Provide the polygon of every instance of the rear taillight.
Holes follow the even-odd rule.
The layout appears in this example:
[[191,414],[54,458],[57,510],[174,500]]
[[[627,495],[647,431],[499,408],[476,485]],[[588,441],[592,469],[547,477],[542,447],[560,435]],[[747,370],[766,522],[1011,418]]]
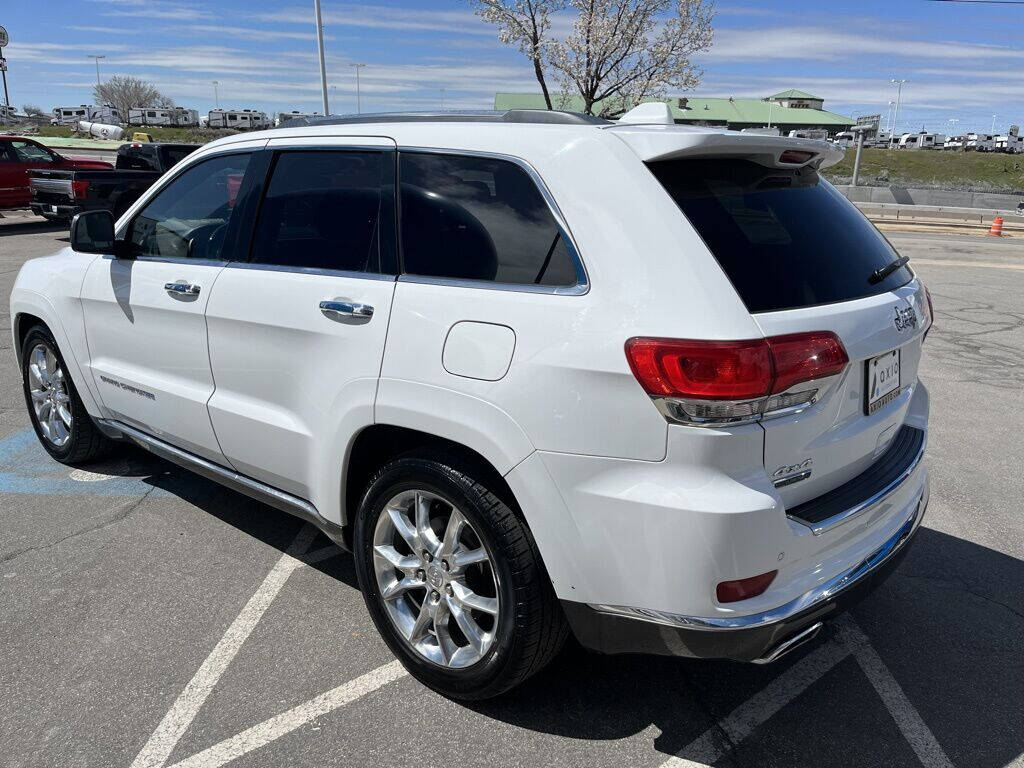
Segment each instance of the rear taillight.
[[719,603],[726,603],[735,602],[757,596],[765,592],[779,572],[774,570],[757,576],[739,580],[720,582],[716,588],[716,596]]
[[[844,372],[849,360],[843,345],[835,334],[822,331],[743,341],[711,341],[650,338],[632,338],[624,345],[627,359],[636,378],[667,418],[676,422],[700,425],[747,422],[808,406],[820,396],[822,381]],[[815,382],[803,388],[798,385]]]
[[71,185],[72,199],[84,199],[86,196],[90,185],[89,181],[83,180],[72,180]]

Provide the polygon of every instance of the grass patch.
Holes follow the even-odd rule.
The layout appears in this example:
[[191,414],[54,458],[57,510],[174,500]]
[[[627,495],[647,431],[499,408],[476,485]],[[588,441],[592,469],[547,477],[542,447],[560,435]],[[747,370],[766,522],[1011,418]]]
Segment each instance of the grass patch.
[[[1024,189],[1024,155],[957,151],[864,149],[862,154],[860,177],[860,184],[895,184],[901,186],[935,188],[964,191],[998,192],[1012,194]],[[847,150],[843,162],[825,170],[825,176],[836,183],[848,183],[851,178],[856,150],[852,147]]]

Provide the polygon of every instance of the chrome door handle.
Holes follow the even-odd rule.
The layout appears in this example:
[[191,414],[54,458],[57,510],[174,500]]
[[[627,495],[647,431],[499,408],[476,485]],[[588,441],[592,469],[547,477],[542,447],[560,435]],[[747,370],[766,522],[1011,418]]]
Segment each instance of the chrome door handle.
[[178,282],[165,283],[164,290],[171,294],[188,295],[198,295],[201,290],[201,286],[178,280]]
[[321,301],[319,305],[320,310],[326,313],[330,313],[345,317],[364,318],[369,318],[373,316],[374,308],[369,305],[359,303],[337,300],[330,301]]

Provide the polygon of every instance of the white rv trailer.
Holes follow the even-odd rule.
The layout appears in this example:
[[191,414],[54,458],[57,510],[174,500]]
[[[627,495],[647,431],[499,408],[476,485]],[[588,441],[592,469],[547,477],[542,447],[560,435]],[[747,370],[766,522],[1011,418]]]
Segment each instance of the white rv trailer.
[[283,112],[279,113],[275,121],[275,126],[279,127],[285,125],[290,121],[298,119],[304,119],[321,117],[318,112],[310,113],[295,111],[290,112]]
[[175,107],[172,111],[173,124],[177,126],[186,127],[198,127],[200,123],[198,110],[180,107]]
[[923,131],[915,134],[904,134],[899,141],[899,149],[941,149],[945,143],[946,137],[941,134],[936,134]]
[[964,147],[966,139],[963,135],[948,136],[943,146],[943,149],[948,150],[962,150]]
[[128,116],[128,124],[132,126],[150,126],[173,125],[173,119],[170,110],[158,108],[130,108]]
[[797,138],[819,140],[824,140],[828,139],[828,131],[825,129],[797,129],[789,131],[788,137],[793,138]]
[[994,150],[995,146],[995,142],[992,135],[974,132],[966,134],[964,149],[982,152],[989,152]]
[[208,128],[231,128],[241,130],[257,130],[271,127],[271,122],[263,112],[256,110],[229,110],[215,109],[208,112]]
[[78,122],[84,120],[89,120],[92,107],[91,105],[81,105],[77,106],[61,106],[55,107],[52,111],[53,116],[51,120],[51,125],[66,125],[77,126]]
[[197,126],[199,122],[198,111],[179,107],[163,108],[147,108],[139,107],[129,109],[128,124],[134,126]]
[[1011,125],[1007,134],[995,136],[994,143],[995,151],[1014,154],[1024,152],[1024,140],[1019,136],[1019,125]]

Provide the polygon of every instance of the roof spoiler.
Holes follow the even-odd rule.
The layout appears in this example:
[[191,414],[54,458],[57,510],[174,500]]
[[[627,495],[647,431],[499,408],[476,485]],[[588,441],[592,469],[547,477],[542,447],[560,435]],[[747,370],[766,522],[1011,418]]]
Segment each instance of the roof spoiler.
[[687,126],[625,125],[618,124],[607,129],[623,140],[645,162],[698,157],[744,157],[767,167],[792,168],[807,166],[825,168],[840,162],[844,156],[844,150],[833,142],[828,141],[744,133]]

